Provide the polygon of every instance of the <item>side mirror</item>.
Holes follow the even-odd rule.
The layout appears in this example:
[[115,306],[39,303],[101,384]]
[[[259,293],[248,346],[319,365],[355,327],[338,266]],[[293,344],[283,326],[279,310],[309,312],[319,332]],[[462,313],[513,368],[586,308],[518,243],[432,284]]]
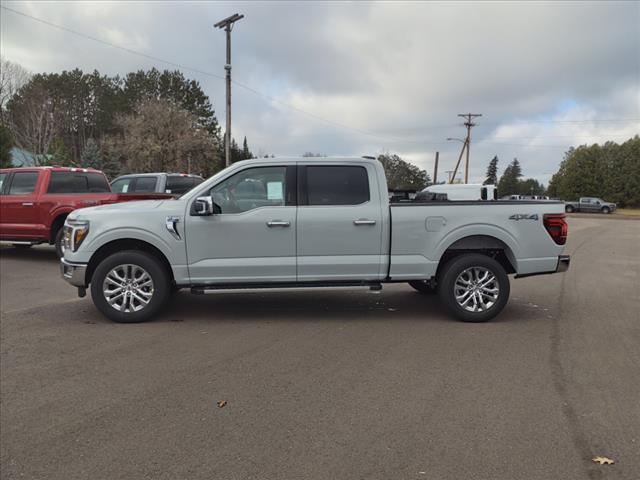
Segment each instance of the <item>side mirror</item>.
[[205,196],[199,197],[193,202],[191,209],[191,215],[196,216],[208,216],[221,213],[221,210],[219,206],[213,202],[210,196]]

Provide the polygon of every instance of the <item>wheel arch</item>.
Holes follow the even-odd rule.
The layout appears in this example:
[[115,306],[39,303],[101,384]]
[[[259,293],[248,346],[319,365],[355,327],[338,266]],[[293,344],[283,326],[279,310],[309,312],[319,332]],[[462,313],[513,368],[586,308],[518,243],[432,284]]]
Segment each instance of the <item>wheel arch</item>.
[[67,217],[73,210],[65,210],[56,212],[53,216],[53,219],[50,225],[49,242],[52,245],[55,241],[56,235],[60,228],[62,228]]
[[144,252],[150,254],[160,262],[169,277],[172,284],[175,282],[174,274],[169,261],[163,252],[155,246],[148,242],[143,240],[132,238],[124,238],[111,241],[104,244],[95,251],[88,262],[85,277],[85,283],[89,285],[94,272],[98,265],[106,258],[110,255],[117,252],[127,250],[135,250]]
[[441,254],[438,264],[436,275],[438,277],[443,267],[453,259],[467,253],[478,253],[486,255],[494,259],[499,262],[508,274],[517,273],[517,260],[513,248],[503,240],[495,236],[487,234],[481,234],[477,235],[468,235],[457,239],[449,243]]

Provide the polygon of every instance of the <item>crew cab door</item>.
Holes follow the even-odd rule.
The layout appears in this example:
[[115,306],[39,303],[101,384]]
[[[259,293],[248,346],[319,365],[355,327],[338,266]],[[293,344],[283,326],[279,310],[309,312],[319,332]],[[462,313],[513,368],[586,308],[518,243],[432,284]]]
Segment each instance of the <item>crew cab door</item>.
[[43,173],[36,170],[29,170],[3,174],[0,204],[0,235],[5,238],[18,239],[34,239],[43,237],[45,233],[45,227],[41,222],[37,200],[37,192],[38,180]]
[[316,281],[329,281],[378,280],[384,276],[381,271],[382,260],[382,215],[376,173],[372,165],[340,162],[321,164],[310,163],[298,165],[298,181],[299,185],[297,247],[298,262],[297,277],[299,282]]
[[189,274],[192,284],[291,282],[296,280],[296,185],[295,166],[275,165],[248,166],[223,179],[208,191],[202,192],[201,196],[209,194],[220,212],[206,216],[191,215],[192,199],[186,213],[185,232]]

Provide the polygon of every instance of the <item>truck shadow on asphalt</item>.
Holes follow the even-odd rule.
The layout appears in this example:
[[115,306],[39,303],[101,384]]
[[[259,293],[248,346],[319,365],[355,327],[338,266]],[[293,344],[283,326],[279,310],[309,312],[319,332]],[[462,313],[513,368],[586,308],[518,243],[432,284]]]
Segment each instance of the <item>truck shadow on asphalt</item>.
[[[227,322],[280,321],[363,321],[446,322],[461,323],[449,314],[441,304],[437,295],[420,294],[409,287],[405,288],[394,287],[394,289],[383,293],[372,293],[364,289],[351,289],[299,290],[293,291],[275,290],[218,292],[205,295],[192,295],[187,291],[182,291],[174,295],[163,313],[153,322]],[[511,305],[491,323],[507,321],[521,321],[531,317],[532,312],[524,306]]]
[[7,246],[8,247],[2,246],[0,249],[0,257],[4,259],[8,259],[27,262],[30,263],[42,263],[58,265],[59,261],[53,246],[44,246],[40,247],[23,249]]

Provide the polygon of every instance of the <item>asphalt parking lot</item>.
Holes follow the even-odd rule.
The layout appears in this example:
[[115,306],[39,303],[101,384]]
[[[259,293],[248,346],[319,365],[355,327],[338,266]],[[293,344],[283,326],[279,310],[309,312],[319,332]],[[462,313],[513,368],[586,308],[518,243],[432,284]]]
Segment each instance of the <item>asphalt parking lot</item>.
[[[144,324],[121,325],[108,322],[95,310],[89,298],[78,299],[74,290],[59,278],[55,253],[46,246],[23,251],[0,249],[1,341],[0,349],[1,413],[1,479],[509,479],[640,479],[640,223],[596,216],[570,219],[571,269],[565,274],[512,280],[512,300],[498,320],[485,324],[466,324],[448,319],[434,297],[419,294],[406,285],[391,285],[378,294],[359,289],[238,292],[201,296],[179,293],[159,320]],[[597,454],[615,459],[615,465],[595,465],[590,459]]]

